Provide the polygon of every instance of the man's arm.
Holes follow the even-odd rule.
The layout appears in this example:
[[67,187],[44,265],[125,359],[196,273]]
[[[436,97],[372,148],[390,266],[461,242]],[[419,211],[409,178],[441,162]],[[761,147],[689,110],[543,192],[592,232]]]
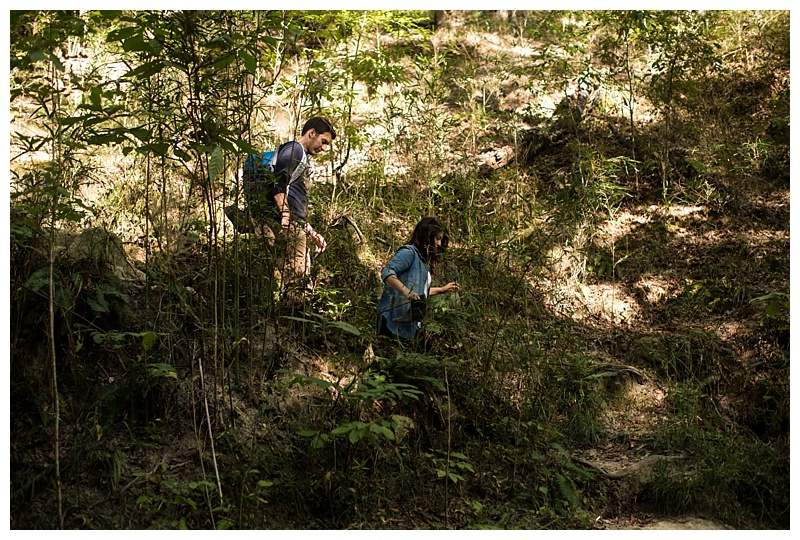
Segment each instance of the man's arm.
[[303,147],[295,140],[279,147],[274,170],[275,182],[272,194],[278,207],[281,211],[283,220],[283,209],[288,209],[295,220],[305,223],[305,188],[300,191],[294,190],[292,194],[288,193],[291,180],[297,169],[302,164],[305,153]]
[[281,215],[281,226],[284,231],[289,228],[290,220],[290,210],[285,192],[275,193],[274,198]]

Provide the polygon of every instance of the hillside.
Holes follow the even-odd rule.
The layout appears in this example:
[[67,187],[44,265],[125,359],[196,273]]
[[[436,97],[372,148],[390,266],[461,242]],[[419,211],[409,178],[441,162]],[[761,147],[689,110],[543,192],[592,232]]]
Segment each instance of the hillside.
[[[14,12],[11,22],[10,477],[11,529],[789,529],[789,12],[624,12],[334,12],[62,12]],[[312,160],[311,222],[327,239],[327,250],[312,254],[313,295],[291,314],[281,309],[280,274],[264,237],[236,231],[223,208],[245,205],[237,177],[245,156],[297,136],[302,121],[317,114],[330,118],[338,133],[329,152]],[[434,285],[457,281],[461,292],[429,298],[425,323],[436,349],[425,355],[375,336],[381,269],[425,215],[437,215],[450,233],[445,268],[434,275]]]

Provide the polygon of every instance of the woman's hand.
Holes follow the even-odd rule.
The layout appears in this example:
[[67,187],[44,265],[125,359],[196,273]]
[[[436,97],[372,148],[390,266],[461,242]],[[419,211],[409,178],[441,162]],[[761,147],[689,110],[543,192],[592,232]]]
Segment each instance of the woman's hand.
[[460,285],[456,282],[452,282],[442,287],[443,291],[441,292],[456,292],[460,291]]
[[441,287],[431,287],[430,291],[430,295],[432,296],[437,294],[453,292],[458,292],[461,290],[460,285],[456,282],[451,282],[446,285]]

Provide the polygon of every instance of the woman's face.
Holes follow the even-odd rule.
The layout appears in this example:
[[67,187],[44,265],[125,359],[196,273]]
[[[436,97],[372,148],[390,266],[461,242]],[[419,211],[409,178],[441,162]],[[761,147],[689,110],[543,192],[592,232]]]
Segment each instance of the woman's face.
[[433,247],[435,247],[435,252],[440,252],[442,247],[442,241],[444,234],[440,231],[434,235],[433,240]]

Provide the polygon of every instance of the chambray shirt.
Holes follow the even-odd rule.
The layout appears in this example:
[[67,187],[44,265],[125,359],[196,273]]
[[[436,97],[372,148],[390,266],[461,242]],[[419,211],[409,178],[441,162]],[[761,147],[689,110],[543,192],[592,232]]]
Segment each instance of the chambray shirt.
[[431,283],[429,269],[416,248],[410,245],[404,245],[399,248],[389,263],[382,269],[381,277],[384,282],[383,292],[378,305],[378,316],[376,329],[380,330],[380,318],[385,317],[388,330],[404,339],[411,339],[417,332],[417,323],[411,323],[411,301],[390,286],[384,283],[389,276],[394,275],[412,292],[422,295],[428,296]]

